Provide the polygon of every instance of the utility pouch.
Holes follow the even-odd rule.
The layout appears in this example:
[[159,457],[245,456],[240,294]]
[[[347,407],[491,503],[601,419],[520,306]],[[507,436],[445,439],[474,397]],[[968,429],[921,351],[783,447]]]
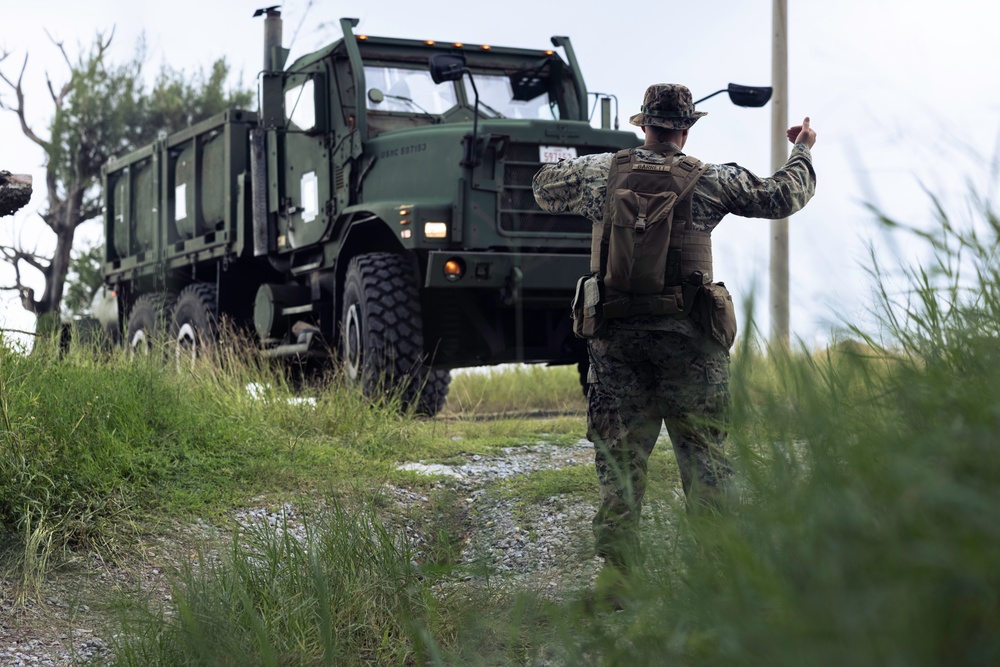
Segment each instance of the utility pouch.
[[713,340],[727,349],[732,348],[737,332],[737,326],[734,303],[730,294],[723,282],[704,284],[697,297],[694,309],[696,318],[704,333]]
[[674,209],[678,199],[676,192],[641,193],[623,188],[613,190],[605,283],[609,286],[620,291],[632,294],[657,294],[663,290],[671,235]]
[[592,275],[581,277],[578,281],[572,305],[573,331],[577,338],[592,338],[602,334],[605,327],[605,321],[603,309],[603,285],[597,276]]

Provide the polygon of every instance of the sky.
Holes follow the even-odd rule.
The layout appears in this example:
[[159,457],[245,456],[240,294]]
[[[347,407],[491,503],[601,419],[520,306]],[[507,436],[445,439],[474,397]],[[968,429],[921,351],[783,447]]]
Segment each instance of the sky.
[[[930,193],[958,220],[970,219],[969,192],[992,199],[1000,182],[1000,87],[998,83],[1000,5],[964,0],[932,4],[923,0],[788,0],[789,122],[795,124],[808,115],[818,136],[813,153],[818,185],[814,199],[790,220],[791,334],[808,346],[823,345],[844,321],[864,321],[872,306],[871,250],[885,267],[929,261],[929,250],[906,236],[886,234],[869,207],[919,228],[933,224]],[[340,38],[339,18],[355,17],[361,34],[549,49],[551,35],[570,36],[589,90],[616,95],[623,130],[639,108],[646,86],[660,82],[684,83],[698,99],[731,83],[770,85],[772,0],[708,0],[617,5],[596,0],[509,0],[493,4],[452,0],[403,1],[291,0],[283,5],[284,43],[292,51],[290,61]],[[114,32],[111,53],[118,60],[130,58],[141,35],[145,39],[150,76],[163,64],[191,73],[224,56],[245,85],[252,86],[262,62],[262,21],[251,16],[264,3],[245,0],[174,0],[168,3],[103,0],[88,2],[3,0],[0,49],[11,54],[0,68],[15,76],[26,53],[31,52],[24,78],[29,122],[40,133],[52,115],[45,81],[63,82],[68,70],[49,37],[63,43],[71,54],[91,43],[97,31]],[[692,128],[685,152],[708,162],[736,162],[763,176],[771,174],[771,108],[736,108],[721,94],[699,107],[709,113]],[[757,325],[766,336],[770,222],[728,216],[714,233],[716,279],[725,281],[739,301],[754,296]],[[0,169],[34,175],[36,191],[29,208],[0,221],[0,240],[46,251],[53,242],[36,213],[45,196],[42,150],[24,138],[14,115],[0,111]],[[0,297],[0,327],[31,329],[34,322],[10,293]],[[77,236],[81,245],[101,242],[100,223],[88,223]],[[0,284],[11,283],[9,271],[0,266]]]

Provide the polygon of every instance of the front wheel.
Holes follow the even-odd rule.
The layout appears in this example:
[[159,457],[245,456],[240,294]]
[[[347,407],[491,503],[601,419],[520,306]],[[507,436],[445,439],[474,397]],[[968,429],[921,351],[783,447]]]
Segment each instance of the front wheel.
[[433,417],[443,407],[450,382],[450,372],[427,368],[425,361],[420,302],[414,274],[407,257],[389,253],[368,253],[356,257],[349,263],[345,278],[341,319],[341,355],[348,380],[360,386],[368,396],[398,395],[404,410],[414,408],[418,413]]

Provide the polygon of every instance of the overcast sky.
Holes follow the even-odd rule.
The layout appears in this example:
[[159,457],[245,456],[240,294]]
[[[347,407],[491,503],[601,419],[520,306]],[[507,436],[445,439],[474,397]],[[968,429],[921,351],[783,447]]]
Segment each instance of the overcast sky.
[[[1000,133],[1000,88],[995,71],[1000,60],[1000,8],[992,3],[955,0],[945,5],[918,0],[789,0],[789,119],[794,123],[809,114],[819,137],[813,153],[819,184],[815,199],[791,220],[791,331],[810,345],[825,341],[834,322],[860,317],[870,304],[870,286],[865,271],[869,243],[890,266],[898,253],[910,263],[926,256],[924,248],[900,239],[886,239],[864,204],[872,203],[890,215],[918,225],[929,225],[932,215],[925,188],[940,197],[955,216],[965,215],[969,187],[990,198],[997,188]],[[589,89],[617,95],[622,126],[639,107],[645,87],[654,82],[681,82],[700,98],[732,82],[768,86],[771,76],[771,0],[711,0],[617,4],[591,0],[508,0],[493,4],[451,0],[290,1],[283,6],[285,46],[292,49],[291,59],[338,39],[340,17],[359,17],[357,32],[375,35],[549,49],[551,35],[570,35]],[[120,61],[132,55],[140,35],[145,34],[151,76],[162,63],[191,72],[224,56],[246,85],[252,85],[262,61],[262,20],[250,17],[261,2],[192,0],[151,3],[118,0],[4,2],[0,48],[13,53],[2,66],[12,75],[30,49],[25,81],[29,121],[42,133],[51,114],[44,75],[63,82],[67,70],[45,31],[70,49],[91,43],[95,32],[115,30],[112,53]],[[721,95],[701,105],[709,114],[693,128],[685,151],[708,162],[737,162],[764,176],[770,172],[770,107],[742,110]],[[715,232],[716,274],[739,296],[756,295],[759,325],[767,332],[769,222],[729,216]],[[0,113],[0,169],[35,175],[34,206],[44,201],[42,152],[23,137],[12,113]],[[0,222],[0,238],[8,242],[16,231],[25,247],[50,248],[49,234],[33,213],[24,211]],[[32,320],[8,294],[0,304],[0,326],[31,328]],[[85,242],[100,242],[100,224],[89,224],[79,236]],[[11,282],[1,268],[0,283]]]

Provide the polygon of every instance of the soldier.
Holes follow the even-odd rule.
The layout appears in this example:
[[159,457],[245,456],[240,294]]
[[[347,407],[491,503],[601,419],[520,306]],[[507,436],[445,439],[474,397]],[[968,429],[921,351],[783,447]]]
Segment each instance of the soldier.
[[605,558],[605,571],[624,572],[637,556],[637,531],[649,457],[664,421],[674,449],[689,510],[718,506],[730,468],[723,452],[729,400],[729,349],[736,333],[732,299],[721,283],[713,283],[710,235],[726,214],[779,220],[800,210],[814,194],[815,178],[810,153],[816,137],[808,118],[786,132],[793,145],[788,162],[770,178],[760,178],[736,164],[706,164],[682,154],[691,126],[706,113],[695,110],[690,91],[680,84],[655,84],[646,90],[641,111],[629,120],[645,134],[644,146],[611,154],[588,155],[545,166],[533,178],[534,197],[542,209],[553,213],[571,212],[585,216],[595,224],[591,268],[596,277],[577,299],[587,300],[589,347],[588,436],[595,444],[595,460],[600,489],[600,506],[593,522],[597,554]]

